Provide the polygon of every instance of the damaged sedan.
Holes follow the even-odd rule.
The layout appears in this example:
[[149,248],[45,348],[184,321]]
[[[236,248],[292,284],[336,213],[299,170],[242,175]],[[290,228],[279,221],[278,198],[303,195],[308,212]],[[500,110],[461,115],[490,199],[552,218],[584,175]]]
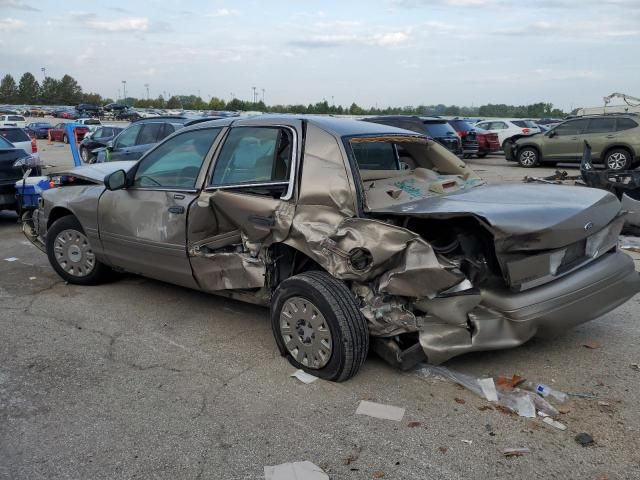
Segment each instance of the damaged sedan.
[[54,270],[69,283],[91,285],[105,281],[116,272],[123,271],[270,307],[272,327],[278,349],[296,367],[323,378],[341,382],[358,373],[370,347],[396,367],[407,368],[424,359],[435,364],[466,352],[516,347],[536,335],[552,335],[604,314],[631,298],[640,288],[632,259],[617,249],[617,238],[625,218],[618,200],[607,191],[547,185],[487,185],[462,160],[424,135],[383,125],[344,119],[297,116],[262,116],[245,119],[226,119],[200,123],[174,133],[136,162],[115,162],[85,166],[61,174],[61,185],[45,192],[33,217],[23,225],[28,238],[46,252]]

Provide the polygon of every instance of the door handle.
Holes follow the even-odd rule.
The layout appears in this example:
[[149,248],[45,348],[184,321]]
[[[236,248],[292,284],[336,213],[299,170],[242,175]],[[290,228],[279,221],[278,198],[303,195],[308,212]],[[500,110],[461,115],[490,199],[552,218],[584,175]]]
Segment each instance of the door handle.
[[176,199],[177,199],[181,200],[185,198],[186,197],[182,194],[174,194],[173,198]]
[[185,210],[186,209],[182,206],[173,206],[168,208],[168,211],[173,214],[184,214]]

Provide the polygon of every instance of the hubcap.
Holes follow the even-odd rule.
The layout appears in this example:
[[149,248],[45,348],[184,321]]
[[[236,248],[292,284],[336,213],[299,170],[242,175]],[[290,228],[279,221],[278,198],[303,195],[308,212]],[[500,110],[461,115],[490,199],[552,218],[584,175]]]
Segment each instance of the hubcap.
[[88,151],[86,149],[82,149],[81,154],[82,159],[86,162],[88,161],[88,156],[89,158]]
[[532,166],[534,165],[536,160],[536,153],[530,150],[525,150],[527,151],[522,152],[520,156],[521,164],[527,166]]
[[58,264],[63,270],[71,275],[78,277],[83,277],[88,275],[95,269],[95,256],[89,244],[87,237],[81,232],[74,230],[64,230],[57,235],[54,242],[54,252],[55,258]]
[[332,336],[324,316],[314,304],[302,297],[292,297],[286,301],[280,314],[280,333],[287,349],[294,359],[301,364],[312,369],[319,369],[325,366],[331,358],[332,346]]
[[622,169],[626,165],[627,159],[625,154],[621,152],[615,152],[608,157],[608,164],[609,168],[614,170],[618,170]]

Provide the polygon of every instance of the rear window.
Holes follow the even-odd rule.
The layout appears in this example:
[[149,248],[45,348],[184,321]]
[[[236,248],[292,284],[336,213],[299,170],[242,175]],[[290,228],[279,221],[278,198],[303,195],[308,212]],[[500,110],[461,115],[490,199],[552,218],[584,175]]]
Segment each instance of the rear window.
[[425,128],[430,135],[434,137],[444,137],[450,135],[456,135],[456,131],[448,123],[444,122],[424,122]]
[[634,128],[635,128],[639,125],[633,120],[628,118],[619,118],[617,122],[617,130],[619,131],[626,130]]
[[387,142],[363,142],[361,143],[351,143],[354,156],[358,165],[359,169],[366,170],[399,170],[399,163],[395,146],[391,143]]
[[21,122],[25,121],[25,118],[21,116],[11,115],[8,116],[8,121],[21,121]]
[[450,123],[458,130],[463,131],[467,131],[474,130],[475,128],[476,127],[467,121],[463,120],[452,120]]
[[4,149],[9,148],[13,148],[13,146],[6,140],[2,137],[0,137],[0,148]]
[[538,128],[537,124],[533,121],[527,120],[515,120],[517,121],[512,121],[512,123],[521,128]]
[[17,128],[11,129],[0,129],[0,136],[6,138],[9,142],[13,143],[18,142],[23,142],[30,141],[30,137],[21,129]]

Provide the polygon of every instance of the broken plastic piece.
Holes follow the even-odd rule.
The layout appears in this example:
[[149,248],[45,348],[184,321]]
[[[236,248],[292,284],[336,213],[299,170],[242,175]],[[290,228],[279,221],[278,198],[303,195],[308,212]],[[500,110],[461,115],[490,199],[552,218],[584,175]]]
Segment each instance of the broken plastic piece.
[[329,480],[329,477],[321,468],[309,461],[305,461],[303,462],[299,462],[287,463],[274,466],[264,466],[264,474],[265,480]]
[[502,452],[505,457],[524,456],[522,455],[528,454],[530,453],[530,449],[526,448],[507,448],[502,451]]
[[520,416],[528,418],[536,418],[536,408],[533,399],[525,392],[515,392],[514,394],[506,395],[501,395],[499,398],[501,403],[509,408]]
[[578,434],[574,437],[574,438],[576,442],[577,442],[584,447],[590,446],[594,444],[594,440],[592,436],[587,433],[583,432]]
[[16,257],[10,257],[3,259],[8,262],[14,262],[20,260]]
[[553,427],[563,431],[567,429],[566,425],[554,420],[550,417],[545,417],[544,419],[543,417],[543,422]]
[[472,440],[462,439],[461,442],[466,443],[464,444],[471,445],[473,443]]
[[317,377],[316,377],[300,369],[290,375],[290,377],[294,377],[306,384],[309,384],[313,382],[319,378]]
[[370,416],[376,418],[391,420],[396,421],[401,421],[406,410],[403,408],[387,405],[377,403],[364,400],[360,402],[355,414]]
[[498,401],[498,396],[494,382],[492,378],[482,378],[477,380],[478,384],[479,384],[483,394],[488,401]]

